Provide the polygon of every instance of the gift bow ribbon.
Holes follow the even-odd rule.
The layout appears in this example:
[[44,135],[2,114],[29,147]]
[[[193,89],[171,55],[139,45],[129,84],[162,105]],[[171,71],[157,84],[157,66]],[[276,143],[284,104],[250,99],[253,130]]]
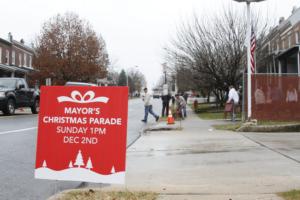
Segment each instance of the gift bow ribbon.
[[82,96],[80,92],[75,90],[71,92],[71,97],[65,96],[63,96],[57,97],[58,102],[66,102],[83,103],[91,103],[98,102],[107,103],[109,99],[110,98],[104,97],[99,97],[93,98],[95,97],[95,93],[93,91],[89,91],[87,92]]

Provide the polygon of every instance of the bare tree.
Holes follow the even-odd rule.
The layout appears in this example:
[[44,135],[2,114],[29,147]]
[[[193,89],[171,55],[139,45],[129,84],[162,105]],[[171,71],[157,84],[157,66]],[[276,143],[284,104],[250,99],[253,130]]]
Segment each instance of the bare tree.
[[178,91],[186,91],[198,89],[196,80],[194,79],[194,75],[192,70],[184,68],[178,67],[176,70],[176,76]]
[[111,85],[118,85],[119,75],[119,73],[111,69],[110,69],[107,74],[107,78]]
[[45,78],[53,78],[55,83],[56,84],[63,84],[67,81],[74,81],[95,82],[97,78],[103,78],[106,76],[109,60],[104,40],[93,31],[89,23],[84,20],[80,19],[78,15],[73,13],[67,13],[64,15],[58,15],[45,22],[42,28],[40,36],[37,37],[35,50],[36,52],[35,65],[40,72],[36,76],[40,79],[40,83],[43,83]]
[[129,81],[129,85],[130,93],[138,92],[139,93],[142,89],[142,87],[146,85],[146,80],[144,75],[139,71],[134,69],[130,69],[128,72]]
[[[212,19],[201,18],[194,16],[193,20],[189,23],[182,24],[177,33],[176,38],[172,40],[171,44],[166,49],[166,59],[170,66],[171,64],[177,73],[177,77],[178,85],[183,87],[184,90],[197,87],[199,91],[201,90],[206,94],[214,93],[219,102],[223,102],[229,85],[239,86],[242,82],[242,73],[245,66],[246,46],[245,48],[246,26],[246,22],[242,19],[246,19],[242,15],[230,9],[226,9],[222,14],[217,15]],[[258,22],[257,17],[252,21],[257,31]],[[186,82],[187,79],[190,80],[188,84],[194,84],[190,87],[179,82]],[[266,30],[266,26],[262,26],[262,30]]]

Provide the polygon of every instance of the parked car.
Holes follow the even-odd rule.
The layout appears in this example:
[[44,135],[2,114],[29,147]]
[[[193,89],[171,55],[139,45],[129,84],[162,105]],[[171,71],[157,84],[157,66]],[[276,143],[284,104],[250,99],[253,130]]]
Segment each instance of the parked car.
[[161,92],[159,91],[155,91],[154,89],[153,93],[152,97],[153,95],[153,98],[160,98],[161,96]]
[[65,86],[97,86],[97,84],[92,83],[78,82],[66,82]]
[[12,115],[15,113],[15,109],[17,108],[24,107],[30,107],[33,114],[37,114],[39,112],[40,100],[40,95],[39,90],[31,88],[29,88],[27,83],[25,79],[21,78],[0,78],[0,110],[6,115]]

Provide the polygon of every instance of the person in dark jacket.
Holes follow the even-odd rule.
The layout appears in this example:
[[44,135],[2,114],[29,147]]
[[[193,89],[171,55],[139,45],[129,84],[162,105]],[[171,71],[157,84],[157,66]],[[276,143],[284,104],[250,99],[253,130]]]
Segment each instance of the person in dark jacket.
[[183,95],[183,97],[187,103],[188,97],[188,93],[185,92]]
[[169,110],[169,102],[171,98],[170,94],[166,94],[168,95],[163,95],[161,96],[162,102],[162,117],[167,116],[168,116]]

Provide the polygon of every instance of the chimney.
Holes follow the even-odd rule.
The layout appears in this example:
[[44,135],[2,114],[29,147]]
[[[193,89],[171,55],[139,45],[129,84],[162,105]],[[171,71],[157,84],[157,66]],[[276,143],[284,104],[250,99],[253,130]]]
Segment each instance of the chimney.
[[297,6],[293,6],[292,10],[292,14],[294,14],[296,12],[297,8]]
[[8,34],[8,41],[11,42],[13,41],[13,37],[10,31]]
[[22,40],[21,38],[20,43],[24,45],[25,42],[23,38]]
[[280,17],[279,20],[279,24],[280,24],[286,19],[284,17]]

